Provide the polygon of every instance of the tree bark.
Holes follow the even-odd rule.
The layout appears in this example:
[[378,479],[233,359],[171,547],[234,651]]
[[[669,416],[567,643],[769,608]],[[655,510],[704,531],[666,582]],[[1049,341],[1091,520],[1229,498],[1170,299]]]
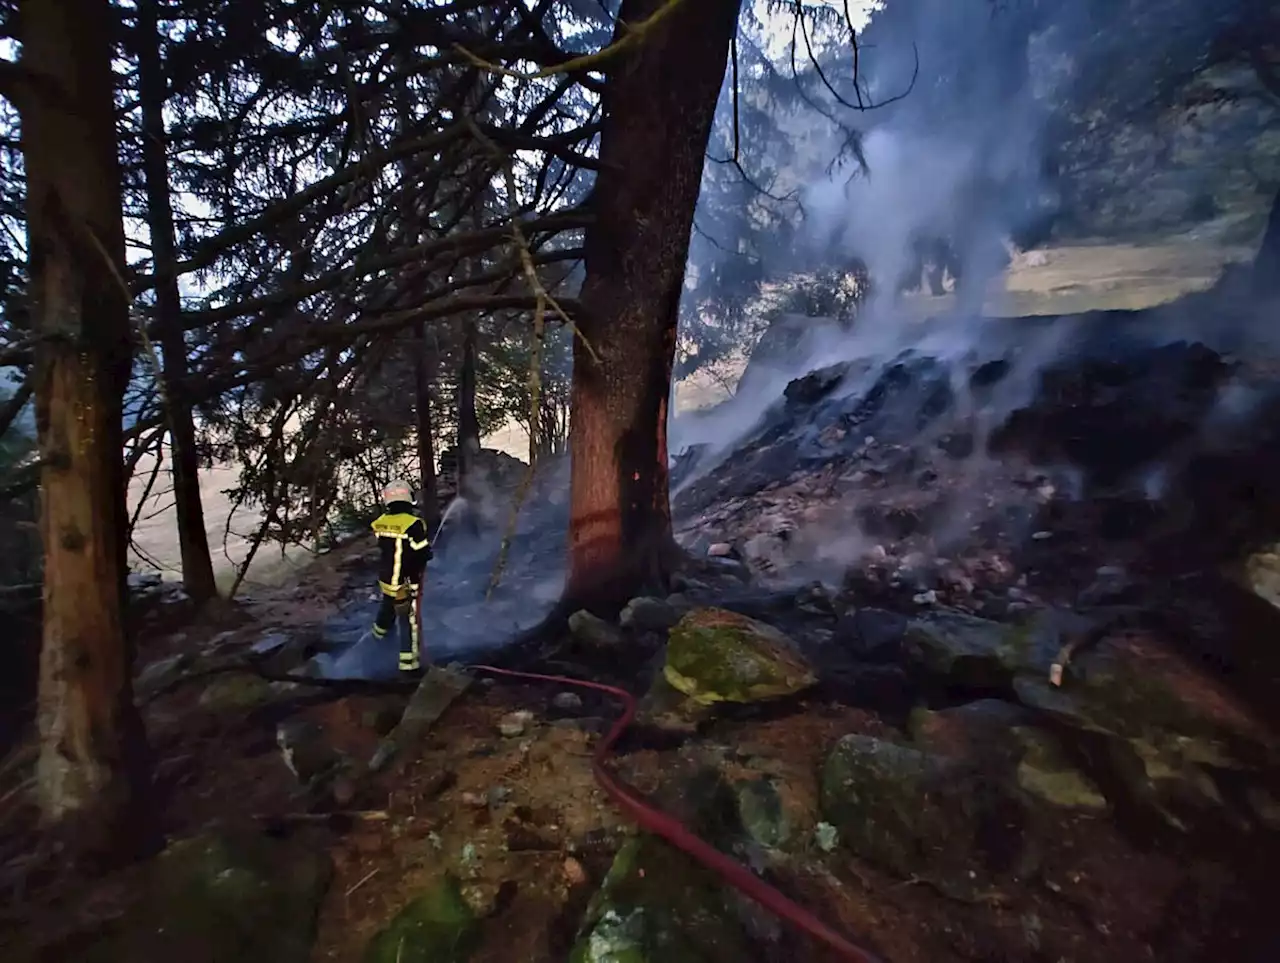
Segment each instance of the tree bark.
[[417,415],[418,419],[417,444],[420,467],[420,498],[422,514],[430,535],[434,536],[440,522],[441,512],[436,478],[434,440],[434,424],[431,412],[431,398],[436,366],[435,332],[428,334],[425,323],[417,327],[417,353],[415,361]]
[[40,662],[38,796],[45,821],[68,831],[73,844],[82,855],[112,861],[148,850],[158,837],[148,813],[147,746],[131,689],[131,653],[125,628],[127,516],[123,472],[122,397],[131,373],[129,294],[123,283],[125,251],[110,58],[114,24],[108,0],[64,0],[23,5],[22,65],[40,78],[40,94],[23,102],[21,116],[26,163],[31,292],[34,322],[41,339],[36,350],[37,433],[43,462],[41,528],[45,551],[42,649]]
[[162,374],[165,407],[170,435],[175,504],[184,588],[198,605],[218,596],[203,509],[199,478],[199,461],[191,403],[185,385],[187,370],[187,348],[183,335],[182,310],[176,270],[177,261],[167,158],[167,136],[163,116],[167,87],[161,60],[159,31],[154,0],[147,0],[139,6],[137,28],[140,95],[143,126],[143,155],[148,203],[148,215],[156,282],[155,307],[163,355]]
[[456,449],[457,463],[457,488],[459,494],[466,494],[476,456],[480,449],[480,433],[476,408],[477,348],[478,318],[468,317],[463,320],[463,336],[462,355],[458,383],[458,432]]
[[[681,292],[707,142],[723,79],[730,41],[736,28],[740,0],[700,0],[682,5],[612,67],[602,99],[605,114],[600,147],[600,169],[592,196],[595,219],[585,239],[585,278],[580,298],[583,315],[574,347],[570,437],[571,467],[570,560],[564,600],[600,611],[616,608],[645,587],[666,587],[677,553],[672,535],[668,491],[667,416]],[[664,0],[623,0],[619,23],[639,23],[663,6]]]
[[1253,279],[1255,291],[1260,297],[1269,298],[1280,294],[1280,191],[1274,197],[1267,226],[1253,266]]

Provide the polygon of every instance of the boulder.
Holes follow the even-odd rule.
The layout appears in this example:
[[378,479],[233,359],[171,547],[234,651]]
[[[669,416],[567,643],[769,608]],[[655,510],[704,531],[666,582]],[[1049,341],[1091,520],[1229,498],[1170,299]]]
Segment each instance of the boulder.
[[793,814],[785,803],[778,780],[767,776],[760,775],[737,783],[733,788],[738,818],[747,837],[758,845],[767,849],[777,849],[785,846],[795,837],[795,828]]
[[908,730],[915,745],[928,752],[975,764],[1012,763],[1016,761],[1020,748],[1013,736],[1015,727],[1027,724],[1030,714],[1022,707],[996,699],[982,699],[955,707],[936,710],[918,708],[912,711],[908,720]]
[[939,610],[911,621],[905,631],[901,646],[906,658],[924,672],[950,685],[986,688],[1006,687],[1015,673],[1043,663],[1045,673],[1058,648],[1052,627],[1040,624],[1008,625],[950,610]]
[[666,632],[676,625],[684,613],[682,609],[666,599],[642,596],[633,599],[625,606],[620,615],[619,622],[621,626],[635,632]]
[[976,899],[1005,877],[1017,874],[1022,857],[1025,814],[1018,798],[976,769],[915,748],[855,733],[840,739],[825,763],[822,777],[821,804],[826,821],[836,828],[841,844],[863,859],[901,877],[926,880],[955,899]]
[[592,649],[608,650],[615,649],[623,645],[625,641],[619,628],[585,610],[581,610],[572,614],[568,620],[568,628],[575,642]]
[[200,836],[176,842],[145,868],[145,898],[116,922],[82,957],[90,963],[173,963],[306,963],[310,958],[318,911],[332,874],[330,859],[321,847],[312,848],[299,838],[281,842],[261,834]]
[[1024,751],[1016,769],[1016,784],[1025,792],[1044,803],[1062,809],[1086,812],[1105,812],[1109,807],[1108,801],[1096,784],[1066,759],[1060,743],[1046,732],[1029,727],[1019,727],[1012,733],[1023,743]]
[[[983,686],[1005,688],[1024,706],[1051,723],[1060,737],[1078,742],[1104,765],[1134,803],[1155,811],[1171,826],[1185,830],[1201,815],[1238,819],[1224,802],[1215,773],[1230,772],[1232,782],[1265,781],[1265,773],[1275,765],[1274,740],[1268,728],[1237,695],[1201,665],[1191,662],[1152,634],[1113,630],[1074,652],[1057,686],[1050,679],[1050,669],[1059,658],[1063,643],[1091,627],[1068,613],[1045,612],[1021,625],[1006,625],[948,611],[912,621],[906,633],[903,650],[916,668],[947,686]],[[1023,789],[1050,803],[1097,811],[1105,805],[1098,789],[1039,738],[1020,748],[1018,782]]]
[[199,698],[199,705],[216,712],[233,712],[253,709],[271,700],[277,691],[272,684],[256,674],[248,672],[230,672],[217,677],[204,689]]
[[733,905],[714,875],[656,837],[643,835],[630,839],[619,852],[607,876],[588,909],[577,943],[569,955],[569,963],[736,963],[754,958],[750,943],[734,913]]
[[838,620],[835,631],[835,637],[850,654],[864,662],[889,663],[899,661],[909,620],[899,613],[871,607],[861,607],[843,614]]
[[953,708],[938,710],[916,709],[910,715],[908,725],[915,746],[951,760],[982,768],[994,778],[1005,781],[1012,792],[1014,786],[1037,802],[1057,808],[1093,812],[1107,810],[1108,803],[1096,784],[1070,761],[1060,741],[1051,733],[1032,724],[1034,714],[1022,707],[996,699],[982,699]]
[[372,939],[363,956],[363,963],[465,963],[475,948],[481,935],[478,921],[463,897],[458,881],[450,876],[446,876],[401,909],[388,925]]
[[692,736],[713,717],[713,710],[707,705],[699,703],[671,685],[664,673],[659,672],[654,678],[648,690],[638,703],[634,726],[645,728],[675,736]]
[[671,630],[663,673],[670,685],[696,702],[707,705],[719,702],[751,703],[793,695],[810,687],[816,680],[815,674],[788,637],[773,627],[745,616],[719,608],[704,608],[691,611]]

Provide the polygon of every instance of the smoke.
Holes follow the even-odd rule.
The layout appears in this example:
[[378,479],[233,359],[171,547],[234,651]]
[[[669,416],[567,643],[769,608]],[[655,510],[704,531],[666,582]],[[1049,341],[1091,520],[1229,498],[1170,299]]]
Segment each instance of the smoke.
[[[424,662],[466,661],[497,650],[541,622],[559,600],[565,576],[567,516],[567,462],[560,459],[539,468],[513,526],[514,487],[479,473],[469,480],[469,498],[456,498],[447,506],[423,583],[421,605],[421,641]],[[377,586],[357,587],[355,600],[326,627],[326,638],[335,651],[315,657],[311,671],[333,678],[387,678],[397,673],[397,638],[374,638],[370,630],[379,600]],[[503,542],[511,535],[504,554]],[[495,570],[500,574],[493,589]]]

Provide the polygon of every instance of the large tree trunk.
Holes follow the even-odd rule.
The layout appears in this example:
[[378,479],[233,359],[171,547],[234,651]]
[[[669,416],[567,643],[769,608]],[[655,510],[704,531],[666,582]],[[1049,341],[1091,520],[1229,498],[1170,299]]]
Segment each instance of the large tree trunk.
[[422,513],[430,535],[434,536],[441,517],[435,465],[434,436],[434,425],[431,412],[431,397],[435,374],[437,354],[434,331],[429,335],[424,322],[417,327],[416,346],[417,351],[415,371],[416,381],[416,401],[418,421],[417,444],[420,467],[420,498]]
[[40,669],[38,795],[45,819],[73,832],[72,841],[87,854],[108,859],[136,854],[157,838],[145,808],[148,795],[145,735],[133,702],[130,649],[125,631],[126,507],[123,479],[122,399],[130,374],[129,296],[122,283],[125,257],[110,56],[114,27],[108,0],[64,0],[23,5],[22,65],[34,75],[33,91],[20,105],[26,163],[31,295],[34,321],[41,338],[36,350],[38,438],[43,461],[41,529],[45,550],[43,644]]
[[[700,0],[682,5],[645,36],[637,48],[612,65],[603,98],[605,116],[600,149],[600,168],[592,198],[595,220],[585,240],[585,278],[581,294],[581,338],[575,338],[571,412],[571,515],[569,571],[565,601],[603,610],[619,605],[647,584],[666,585],[676,555],[669,510],[666,424],[680,299],[706,147],[739,10],[739,0]],[[633,25],[651,16],[666,0],[624,0],[618,20]]]
[[198,605],[218,596],[201,499],[198,455],[192,409],[186,389],[187,351],[181,324],[182,311],[176,271],[176,256],[163,109],[167,92],[162,64],[155,0],[147,0],[139,6],[138,29],[139,82],[143,127],[143,155],[147,190],[150,233],[156,279],[156,319],[161,328],[164,398],[171,444],[175,504],[184,588]]
[[1255,291],[1260,296],[1269,298],[1280,294],[1280,191],[1274,197],[1268,222],[1261,245],[1254,261],[1253,276]]
[[456,452],[457,464],[458,494],[465,494],[468,490],[476,455],[480,449],[480,433],[476,408],[477,352],[478,318],[468,317],[463,320],[463,334],[462,355],[458,381],[457,413],[458,419],[458,428]]

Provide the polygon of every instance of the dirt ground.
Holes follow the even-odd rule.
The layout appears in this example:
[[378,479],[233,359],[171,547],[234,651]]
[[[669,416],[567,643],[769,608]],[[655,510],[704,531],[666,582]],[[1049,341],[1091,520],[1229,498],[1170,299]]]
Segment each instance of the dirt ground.
[[[464,898],[484,916],[483,939],[472,963],[562,963],[576,936],[586,908],[626,835],[635,831],[597,786],[591,770],[592,750],[618,708],[589,694],[567,712],[556,707],[562,685],[479,681],[455,701],[425,736],[378,776],[362,784],[338,815],[311,814],[274,741],[279,712],[213,710],[201,704],[199,685],[176,690],[146,706],[165,832],[176,839],[216,826],[277,826],[313,829],[331,854],[336,872],[320,914],[313,963],[358,963],[371,937],[445,868],[462,874]],[[1120,841],[1110,823],[1084,821],[1055,844],[1074,871],[968,904],[946,899],[921,881],[893,879],[850,857],[829,861],[795,858],[772,867],[766,875],[788,895],[855,938],[867,941],[896,963],[949,963],[961,960],[1109,960],[1193,959],[1177,949],[1189,926],[1183,903],[1197,895],[1174,893],[1176,862],[1157,851],[1141,852]],[[787,788],[783,803],[807,826],[816,818],[820,763],[837,739],[852,732],[882,737],[890,728],[873,713],[815,697],[767,714],[730,714],[683,747],[634,745],[612,763],[618,774],[656,803],[682,816],[684,778],[712,756],[729,781],[768,774]],[[68,876],[34,842],[28,792],[29,753],[0,766],[0,953],[15,960],[33,942],[48,945],[120,913],[138,897],[138,874],[127,872],[89,883]],[[300,597],[313,619],[321,619],[360,546],[318,562],[301,584],[235,613],[145,643],[152,658],[231,630],[248,639],[298,618]],[[388,716],[397,717],[406,695],[320,691],[293,706],[289,715],[321,726],[329,744],[356,759],[370,758]],[[744,910],[770,947],[768,959],[836,959],[782,930],[767,913]],[[500,724],[518,709],[531,714],[519,735],[502,735]]]

